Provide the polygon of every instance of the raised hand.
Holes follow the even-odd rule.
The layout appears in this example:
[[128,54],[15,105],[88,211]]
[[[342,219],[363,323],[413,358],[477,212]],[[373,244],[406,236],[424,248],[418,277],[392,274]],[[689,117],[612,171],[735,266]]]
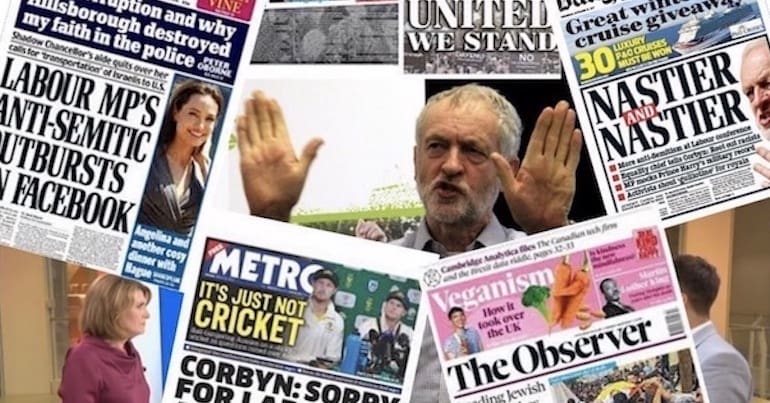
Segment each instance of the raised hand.
[[518,161],[508,161],[498,153],[493,153],[491,157],[496,167],[507,203],[513,217],[527,233],[534,233],[566,225],[575,192],[576,169],[579,161],[582,142],[581,130],[575,128],[575,111],[571,109],[566,101],[560,101],[554,108],[548,107],[541,112],[534,129],[524,158],[519,167]]
[[361,219],[359,219],[356,225],[355,230],[355,236],[361,238],[382,242],[387,242],[388,238],[386,234],[382,228],[374,221],[368,221]]
[[275,100],[269,99],[260,91],[256,91],[244,103],[244,114],[237,118],[236,126],[244,190],[251,214],[284,221],[288,221],[293,207],[300,197],[310,166],[323,142],[320,138],[313,138],[306,144],[298,159],[293,149],[281,108]]

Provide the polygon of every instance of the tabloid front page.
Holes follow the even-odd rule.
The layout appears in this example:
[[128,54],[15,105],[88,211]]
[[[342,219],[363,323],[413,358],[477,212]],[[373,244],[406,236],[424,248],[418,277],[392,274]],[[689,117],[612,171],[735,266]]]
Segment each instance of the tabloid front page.
[[196,238],[193,250],[198,251],[188,263],[184,297],[164,399],[169,402],[227,401],[238,402],[282,401],[287,402],[369,402],[394,403],[408,401],[425,323],[425,314],[415,268],[438,259],[435,255],[288,224],[234,214],[212,214],[216,217],[201,224],[202,235]]
[[613,213],[651,206],[657,208],[668,226],[765,198],[770,194],[761,185],[767,181],[752,170],[752,164],[758,161],[755,148],[762,140],[761,123],[742,87],[743,53],[753,46],[767,46],[764,22],[756,1],[709,0],[691,1],[665,0],[638,0],[618,2],[573,2],[561,0],[549,4],[563,61],[607,211]]
[[[0,62],[0,238],[1,244],[178,289],[221,126],[249,27],[254,2],[238,0],[183,6],[157,0],[88,1],[84,0],[37,0],[11,3],[3,35],[3,56]],[[192,151],[178,170],[174,170],[172,144],[189,140]],[[190,89],[210,108],[184,121],[181,116],[192,97]]]
[[403,64],[405,73],[414,73],[444,75],[504,75],[508,77],[533,77],[558,79],[561,71],[557,50],[545,1],[533,0],[498,1],[490,0],[470,1],[454,0],[408,0],[404,2],[403,21]]

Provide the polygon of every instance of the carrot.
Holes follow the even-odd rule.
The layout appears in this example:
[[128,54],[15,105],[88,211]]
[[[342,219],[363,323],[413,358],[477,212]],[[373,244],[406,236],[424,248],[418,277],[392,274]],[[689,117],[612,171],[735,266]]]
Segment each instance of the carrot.
[[551,309],[551,319],[548,326],[552,327],[561,320],[562,313],[567,302],[566,298],[561,294],[561,290],[565,289],[570,285],[572,274],[572,268],[569,263],[569,255],[565,255],[562,261],[554,268],[554,282],[552,288]]
[[584,321],[588,321],[591,317],[590,313],[588,311],[587,307],[583,306],[584,309],[577,310],[579,311],[576,314],[576,318],[579,320]]
[[[570,280],[569,285],[562,287],[554,287],[553,294],[551,295],[562,297],[572,297],[580,293],[583,289],[583,285],[576,281],[577,277],[580,272],[574,274]],[[556,280],[554,284],[556,285]],[[571,266],[570,269],[571,272]],[[557,275],[554,276],[557,277]]]
[[583,268],[575,274],[574,278],[568,289],[564,291],[568,297],[568,301],[561,316],[561,327],[564,329],[568,328],[575,321],[578,312],[584,304],[584,296],[590,291],[591,277],[589,269],[589,263],[588,256],[584,254]]
[[591,327],[593,314],[590,309],[587,305],[581,306],[576,315],[576,319],[580,321],[579,326],[580,330],[585,330]]

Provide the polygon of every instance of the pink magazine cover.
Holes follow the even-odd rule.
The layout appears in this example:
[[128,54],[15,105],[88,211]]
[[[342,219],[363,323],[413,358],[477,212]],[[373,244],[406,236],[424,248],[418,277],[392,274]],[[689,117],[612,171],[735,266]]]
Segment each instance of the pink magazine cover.
[[[442,345],[451,337],[455,329],[448,317],[449,311],[456,307],[462,308],[466,318],[466,327],[475,329],[479,335],[484,349],[521,340],[537,337],[566,328],[578,326],[580,321],[573,318],[563,318],[554,311],[557,302],[566,302],[563,297],[557,301],[553,298],[557,273],[563,287],[572,287],[566,291],[572,293],[570,309],[587,306],[589,311],[598,312],[602,308],[591,278],[590,267],[586,269],[583,253],[563,256],[518,268],[506,270],[471,280],[428,291],[428,298],[436,319],[437,334]],[[559,311],[563,313],[568,308],[565,304]]]
[[[447,359],[456,358],[455,354],[447,353],[454,347],[456,353],[458,343],[463,345],[469,354],[522,340],[535,338],[577,327],[583,328],[596,321],[617,316],[674,301],[676,297],[657,229],[634,231],[633,237],[531,264],[508,269],[427,291],[428,300],[436,321],[437,337]],[[460,311],[462,318],[455,318]]]
[[661,251],[661,241],[656,229],[635,230],[633,238],[623,240],[591,249],[590,254],[593,267],[597,290],[602,297],[603,311],[609,318],[630,311],[640,310],[676,300],[673,280],[670,275],[665,257]]

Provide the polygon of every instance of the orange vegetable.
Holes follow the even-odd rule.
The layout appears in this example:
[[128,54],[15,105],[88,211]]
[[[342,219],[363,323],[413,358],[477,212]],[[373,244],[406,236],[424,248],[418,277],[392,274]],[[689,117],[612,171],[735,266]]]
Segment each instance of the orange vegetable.
[[[584,305],[584,296],[590,291],[591,279],[589,268],[588,256],[584,254],[583,268],[575,274],[571,284],[564,290],[562,295],[568,296],[568,301],[562,313],[560,325],[564,329],[572,325],[576,318],[578,312]],[[555,291],[553,295],[557,295]]]
[[586,321],[590,320],[591,316],[589,312],[588,311],[587,307],[584,306],[585,309],[581,309],[576,313],[576,317],[577,319],[582,321]]
[[569,255],[566,255],[563,260],[554,268],[554,282],[552,287],[551,300],[551,319],[548,325],[551,327],[560,322],[564,308],[568,302],[566,298],[561,294],[561,290],[565,289],[570,285],[572,274],[572,268],[569,263]]

